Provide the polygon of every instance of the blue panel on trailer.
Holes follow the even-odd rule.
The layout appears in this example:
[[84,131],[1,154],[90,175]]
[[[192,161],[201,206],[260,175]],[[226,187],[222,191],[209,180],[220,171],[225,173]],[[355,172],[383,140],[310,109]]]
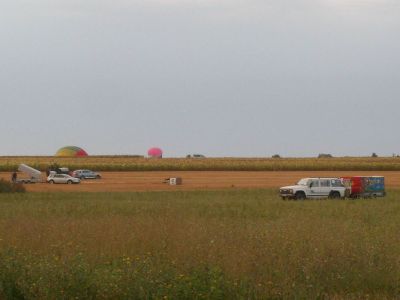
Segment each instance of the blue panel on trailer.
[[374,176],[376,177],[366,177],[364,178],[365,190],[367,192],[383,192],[385,189],[385,184],[384,177],[380,177]]

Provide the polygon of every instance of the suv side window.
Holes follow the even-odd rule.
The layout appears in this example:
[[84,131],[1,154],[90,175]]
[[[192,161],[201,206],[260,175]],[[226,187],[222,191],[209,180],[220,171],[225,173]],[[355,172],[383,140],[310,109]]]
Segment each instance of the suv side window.
[[319,180],[311,180],[310,185],[311,188],[319,187]]
[[331,183],[332,187],[342,187],[343,185],[341,181],[342,180],[337,179],[333,179],[332,181],[331,179]]
[[322,179],[324,180],[320,180],[321,187],[330,187],[330,180]]

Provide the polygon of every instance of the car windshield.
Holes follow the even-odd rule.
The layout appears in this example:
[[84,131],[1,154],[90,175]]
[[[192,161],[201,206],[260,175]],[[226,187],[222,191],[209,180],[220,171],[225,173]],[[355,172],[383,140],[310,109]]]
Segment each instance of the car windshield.
[[298,185],[307,186],[308,180],[309,179],[302,179],[296,184]]

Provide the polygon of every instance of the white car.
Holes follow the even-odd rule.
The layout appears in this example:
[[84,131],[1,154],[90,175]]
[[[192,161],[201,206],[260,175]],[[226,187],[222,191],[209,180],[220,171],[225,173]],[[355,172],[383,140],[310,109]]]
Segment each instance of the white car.
[[80,183],[80,179],[79,178],[75,178],[69,175],[65,174],[50,174],[47,178],[47,182],[51,184],[59,183],[62,184],[78,184]]
[[72,172],[72,176],[77,178],[84,179],[101,179],[101,175],[98,173],[94,172],[90,170],[74,170],[76,171]]
[[280,195],[284,200],[288,199],[303,200],[307,198],[336,198],[334,199],[344,198],[346,194],[346,188],[342,183],[341,179],[337,178],[302,178],[296,185],[290,186],[280,187]]

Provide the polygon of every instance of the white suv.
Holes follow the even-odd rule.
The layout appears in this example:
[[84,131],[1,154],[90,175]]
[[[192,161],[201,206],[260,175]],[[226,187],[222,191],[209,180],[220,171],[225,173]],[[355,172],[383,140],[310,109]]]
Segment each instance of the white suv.
[[342,183],[341,179],[337,178],[304,178],[299,181],[296,185],[292,186],[286,186],[280,188],[280,195],[284,200],[289,199],[303,200],[307,198],[344,198],[346,194],[346,188]]

